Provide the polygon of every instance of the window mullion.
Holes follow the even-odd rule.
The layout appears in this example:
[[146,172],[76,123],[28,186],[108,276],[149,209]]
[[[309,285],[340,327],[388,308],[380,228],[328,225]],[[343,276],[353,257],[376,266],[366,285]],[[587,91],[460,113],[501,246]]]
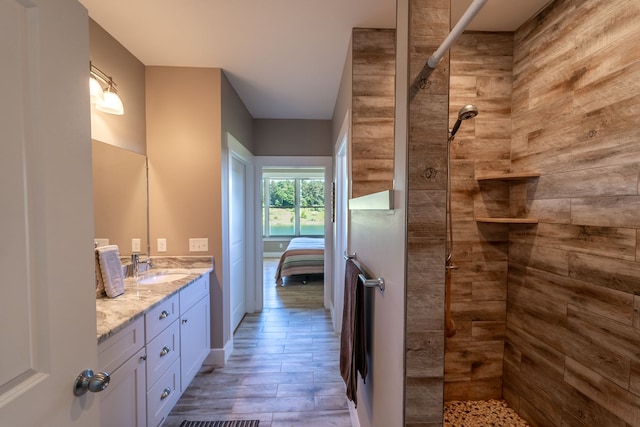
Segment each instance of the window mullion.
[[295,236],[300,236],[300,201],[301,199],[300,194],[301,188],[300,183],[300,179],[296,177],[295,182],[295,221],[294,219],[295,227]]

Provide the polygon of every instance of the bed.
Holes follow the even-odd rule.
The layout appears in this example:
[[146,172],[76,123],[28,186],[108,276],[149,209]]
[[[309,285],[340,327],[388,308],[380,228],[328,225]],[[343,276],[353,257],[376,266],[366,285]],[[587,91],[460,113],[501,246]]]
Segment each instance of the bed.
[[282,255],[278,264],[275,277],[277,285],[282,285],[284,277],[299,275],[308,275],[324,274],[324,238],[317,238],[299,237],[291,240],[285,251]]

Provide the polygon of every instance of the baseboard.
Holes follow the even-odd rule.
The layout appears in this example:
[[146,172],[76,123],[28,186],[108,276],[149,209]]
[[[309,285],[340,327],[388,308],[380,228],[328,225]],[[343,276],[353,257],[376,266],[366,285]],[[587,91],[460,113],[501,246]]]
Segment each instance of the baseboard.
[[282,256],[283,252],[264,252],[263,254],[263,258],[279,258]]
[[336,319],[336,311],[334,306],[333,303],[330,303],[330,305],[329,309],[333,328],[335,333],[339,335],[341,334],[341,330],[337,330]]
[[352,401],[348,401],[348,404],[351,422],[351,427],[360,427],[359,418],[358,419],[357,409],[356,409],[354,404]]
[[205,366],[224,367],[226,363],[233,350],[233,340],[229,340],[224,348],[211,349],[205,360],[203,364]]

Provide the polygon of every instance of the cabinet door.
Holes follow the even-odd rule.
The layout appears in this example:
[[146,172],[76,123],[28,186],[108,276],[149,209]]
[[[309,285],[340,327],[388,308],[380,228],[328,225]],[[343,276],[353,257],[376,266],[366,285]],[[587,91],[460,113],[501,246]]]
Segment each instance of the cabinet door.
[[183,393],[200,368],[209,351],[209,299],[207,295],[194,305],[194,306],[181,316],[180,322],[181,374],[181,391]]
[[98,395],[100,399],[100,413],[101,427],[121,427],[125,426],[138,427],[146,427],[146,412],[145,349],[142,348],[121,366],[111,373],[111,380],[108,387]]

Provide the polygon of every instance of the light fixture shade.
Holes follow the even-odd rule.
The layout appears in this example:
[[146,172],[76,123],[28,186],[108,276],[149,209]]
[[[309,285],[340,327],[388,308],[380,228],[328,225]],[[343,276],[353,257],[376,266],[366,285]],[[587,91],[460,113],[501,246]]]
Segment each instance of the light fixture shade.
[[90,102],[93,104],[100,104],[104,102],[104,96],[103,89],[99,82],[93,77],[90,77]]
[[115,93],[108,90],[104,92],[104,102],[96,104],[96,109],[103,112],[116,115],[124,115],[124,109],[123,104],[119,96]]

